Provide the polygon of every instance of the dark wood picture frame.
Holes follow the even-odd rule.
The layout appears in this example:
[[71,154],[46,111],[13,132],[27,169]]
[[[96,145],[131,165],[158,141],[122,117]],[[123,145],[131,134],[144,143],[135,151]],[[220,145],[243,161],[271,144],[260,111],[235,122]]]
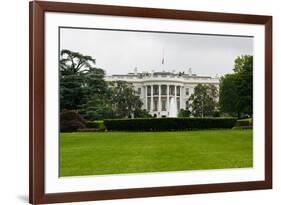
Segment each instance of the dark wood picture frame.
[[[30,3],[29,7],[30,11],[30,32],[29,36],[30,48],[30,73],[29,77],[30,87],[29,109],[30,121],[29,158],[30,162],[29,169],[29,180],[30,185],[29,196],[30,203],[34,204],[81,201],[113,199],[144,197],[203,193],[235,191],[245,190],[268,189],[272,188],[272,16],[267,16],[221,13],[190,11],[161,9],[128,7],[98,5],[69,3],[47,2],[34,1]],[[193,20],[215,22],[243,23],[265,25],[265,126],[265,181],[259,181],[210,184],[160,187],[142,188],[111,190],[92,191],[63,193],[46,194],[44,190],[44,105],[44,100],[45,96],[44,91],[44,12],[58,12],[120,16],[169,19]]]

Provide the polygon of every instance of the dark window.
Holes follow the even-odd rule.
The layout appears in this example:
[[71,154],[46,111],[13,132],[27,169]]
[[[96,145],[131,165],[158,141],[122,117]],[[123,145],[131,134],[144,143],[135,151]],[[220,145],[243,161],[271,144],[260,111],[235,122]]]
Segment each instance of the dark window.
[[164,98],[162,101],[162,111],[166,111],[166,100]]
[[189,95],[189,88],[187,88],[185,89],[186,93],[185,91],[186,95]]
[[153,86],[153,95],[158,95],[159,89],[158,90],[159,86],[158,85],[154,85],[156,86]]
[[180,100],[181,99],[177,98],[177,110],[180,110]]
[[161,95],[167,95],[167,86],[166,85],[162,85],[161,88]]
[[189,104],[188,99],[185,104],[186,109],[189,109]]
[[147,96],[151,96],[151,86],[147,86]]
[[150,111],[151,107],[150,109],[151,105],[151,99],[149,98],[147,98],[147,110]]
[[158,101],[159,100],[155,99],[154,99],[153,103],[154,101],[153,111],[157,111],[158,109]]
[[141,95],[141,88],[138,88],[137,94],[140,95]]
[[175,87],[178,89],[176,89],[177,91],[177,96],[180,96],[180,87],[179,86]]

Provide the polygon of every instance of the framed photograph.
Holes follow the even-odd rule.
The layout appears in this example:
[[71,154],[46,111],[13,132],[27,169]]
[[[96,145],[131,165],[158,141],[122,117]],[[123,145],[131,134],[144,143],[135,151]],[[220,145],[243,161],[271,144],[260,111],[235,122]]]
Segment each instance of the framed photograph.
[[267,16],[161,9],[112,6],[85,4],[32,1],[30,5],[30,203],[36,204],[175,195],[262,189],[272,189],[272,16]]

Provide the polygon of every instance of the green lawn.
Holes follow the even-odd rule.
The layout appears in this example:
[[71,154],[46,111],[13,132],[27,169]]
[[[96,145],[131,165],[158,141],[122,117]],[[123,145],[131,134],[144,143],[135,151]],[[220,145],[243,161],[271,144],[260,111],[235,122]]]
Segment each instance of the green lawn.
[[253,163],[252,146],[252,130],[217,130],[195,131],[159,132],[91,132],[62,133],[60,136],[60,176],[67,176],[98,175],[105,174],[134,173],[168,171],[191,170],[233,168],[252,167]]

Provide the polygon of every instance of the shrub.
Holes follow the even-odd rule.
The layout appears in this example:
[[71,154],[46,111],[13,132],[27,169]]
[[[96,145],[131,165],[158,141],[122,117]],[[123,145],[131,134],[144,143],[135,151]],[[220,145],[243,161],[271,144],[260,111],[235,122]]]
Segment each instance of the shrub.
[[236,125],[234,126],[239,127],[252,127],[253,123],[253,122],[252,118],[249,118],[245,119],[237,120]]
[[65,110],[60,113],[60,131],[63,132],[73,132],[79,130],[77,129],[82,129],[86,127],[85,124],[86,123],[82,117],[76,112],[71,110]]
[[148,111],[140,109],[138,109],[134,111],[134,117],[137,118],[152,118],[152,114],[151,116]]
[[184,110],[185,109],[180,109],[179,114],[178,112],[178,117],[190,117],[191,113],[188,109]]
[[159,131],[182,130],[206,129],[220,128],[231,128],[235,125],[237,118],[148,118],[144,119],[143,117],[138,119],[116,119],[104,120],[104,123],[107,130],[126,131]]
[[105,128],[104,123],[102,120],[98,120],[94,121],[87,121],[86,126],[88,128],[103,129]]

